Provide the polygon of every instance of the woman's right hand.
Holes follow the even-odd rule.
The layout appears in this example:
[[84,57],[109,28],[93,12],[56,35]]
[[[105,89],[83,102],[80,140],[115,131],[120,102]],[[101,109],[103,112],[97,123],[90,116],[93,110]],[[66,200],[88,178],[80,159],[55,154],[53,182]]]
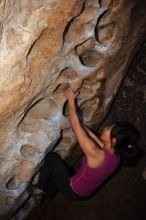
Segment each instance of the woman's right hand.
[[68,100],[69,101],[74,101],[75,97],[75,94],[71,88],[67,88],[67,90],[66,88],[64,94]]

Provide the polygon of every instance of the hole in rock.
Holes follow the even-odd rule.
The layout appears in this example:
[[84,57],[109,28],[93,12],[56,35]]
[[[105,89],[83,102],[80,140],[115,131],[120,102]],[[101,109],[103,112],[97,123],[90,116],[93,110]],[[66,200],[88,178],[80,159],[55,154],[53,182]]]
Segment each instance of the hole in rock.
[[27,115],[32,108],[39,102],[44,99],[42,98],[38,100],[37,101],[33,103],[32,104],[33,100],[29,102],[25,110],[24,109],[24,114],[20,121],[18,125],[18,127],[22,124],[23,120],[27,117]]
[[79,57],[82,64],[86,66],[94,67],[98,64],[98,60],[100,60],[101,56],[97,51],[88,51],[86,52],[81,55],[79,56],[81,57]]
[[35,105],[34,108],[31,109],[29,113],[30,116],[31,114],[31,116],[39,119],[44,118],[49,118],[54,116],[57,110],[57,103],[51,98],[46,98],[42,100]]
[[23,123],[19,124],[19,129],[24,132],[33,132],[31,133],[38,131],[40,129],[40,125],[39,120],[34,119],[36,118],[28,117],[26,116],[22,122]]
[[85,53],[90,50],[94,50],[94,48],[95,44],[94,46],[95,43],[93,38],[91,39],[92,38],[88,39],[82,43],[76,46],[75,49],[76,52],[78,56],[79,56],[84,53]]
[[63,114],[66,118],[68,115],[68,106],[67,108],[68,104],[67,106],[68,102],[67,100],[64,104],[63,109],[62,115]]
[[[37,123],[34,123],[36,119],[48,119],[54,117],[57,111],[57,104],[53,98],[48,97],[40,100],[36,103],[31,106],[27,112],[27,114],[25,114],[23,118],[19,124],[19,125],[22,129],[23,130],[27,130],[27,126],[28,128],[28,130],[34,130],[38,129],[38,127]],[[29,128],[33,127],[32,128],[32,129]]]
[[78,75],[76,71],[71,68],[67,68],[63,70],[60,74],[60,78],[62,78],[63,83],[73,81],[76,77],[77,79],[77,75]]
[[64,92],[66,88],[70,87],[69,84],[70,83],[62,83],[64,84],[59,84],[55,89],[53,92],[53,94],[56,93],[54,94],[58,93],[56,94],[63,93]]
[[64,29],[63,36],[63,42],[65,42],[65,37],[66,35],[69,31],[70,27],[74,21],[79,15],[80,17],[80,13],[81,15],[85,8],[85,3],[83,3],[81,10],[78,14],[69,21]]
[[16,190],[18,187],[19,189],[20,181],[16,180],[16,177],[14,177],[10,179],[6,185],[6,188],[9,190]]
[[15,175],[15,180],[18,180],[18,182],[24,182],[28,181],[29,177],[32,175],[36,165],[35,162],[34,162],[31,160],[24,160],[14,168],[14,173],[16,176]]
[[106,25],[100,26],[101,25],[97,26],[97,28],[95,30],[95,34],[97,41],[104,45],[107,45],[109,42],[111,38],[112,40],[113,35],[115,30],[116,24],[117,23],[113,22],[111,23],[110,23]]
[[28,145],[23,145],[20,150],[20,151],[22,155],[22,156],[26,157],[30,157],[35,156],[35,154],[39,152],[38,149],[32,146]]

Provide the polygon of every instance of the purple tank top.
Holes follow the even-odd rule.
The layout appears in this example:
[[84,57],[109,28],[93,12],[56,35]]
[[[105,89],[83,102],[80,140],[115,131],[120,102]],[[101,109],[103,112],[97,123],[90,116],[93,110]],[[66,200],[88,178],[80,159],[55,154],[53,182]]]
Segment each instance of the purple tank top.
[[108,178],[116,169],[118,167],[120,159],[120,157],[105,150],[104,151],[105,157],[104,161],[100,167],[96,168],[90,168],[87,164],[87,160],[86,156],[83,157],[82,164],[78,171],[71,177],[70,181],[70,185],[73,191],[77,194],[84,197],[89,196]]

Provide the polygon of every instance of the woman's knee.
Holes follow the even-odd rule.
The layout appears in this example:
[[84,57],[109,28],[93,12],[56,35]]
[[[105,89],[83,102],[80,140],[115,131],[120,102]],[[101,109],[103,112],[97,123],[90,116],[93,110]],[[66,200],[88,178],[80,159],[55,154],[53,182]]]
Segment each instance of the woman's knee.
[[49,153],[46,157],[45,160],[50,161],[54,161],[60,159],[59,155],[55,152],[51,152],[53,153]]

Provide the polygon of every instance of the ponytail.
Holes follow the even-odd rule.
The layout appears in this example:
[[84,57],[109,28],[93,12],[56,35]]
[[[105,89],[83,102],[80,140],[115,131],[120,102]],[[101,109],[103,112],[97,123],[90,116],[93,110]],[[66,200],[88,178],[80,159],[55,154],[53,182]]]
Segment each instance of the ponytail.
[[139,132],[134,126],[127,122],[123,121],[121,122],[117,122],[113,123],[114,125],[114,126],[111,131],[111,138],[115,138],[116,139],[115,152],[116,154],[120,155],[121,161],[122,164],[127,167],[132,166],[136,166],[140,159],[140,153],[139,149],[140,149],[137,144],[138,141],[140,137]]

